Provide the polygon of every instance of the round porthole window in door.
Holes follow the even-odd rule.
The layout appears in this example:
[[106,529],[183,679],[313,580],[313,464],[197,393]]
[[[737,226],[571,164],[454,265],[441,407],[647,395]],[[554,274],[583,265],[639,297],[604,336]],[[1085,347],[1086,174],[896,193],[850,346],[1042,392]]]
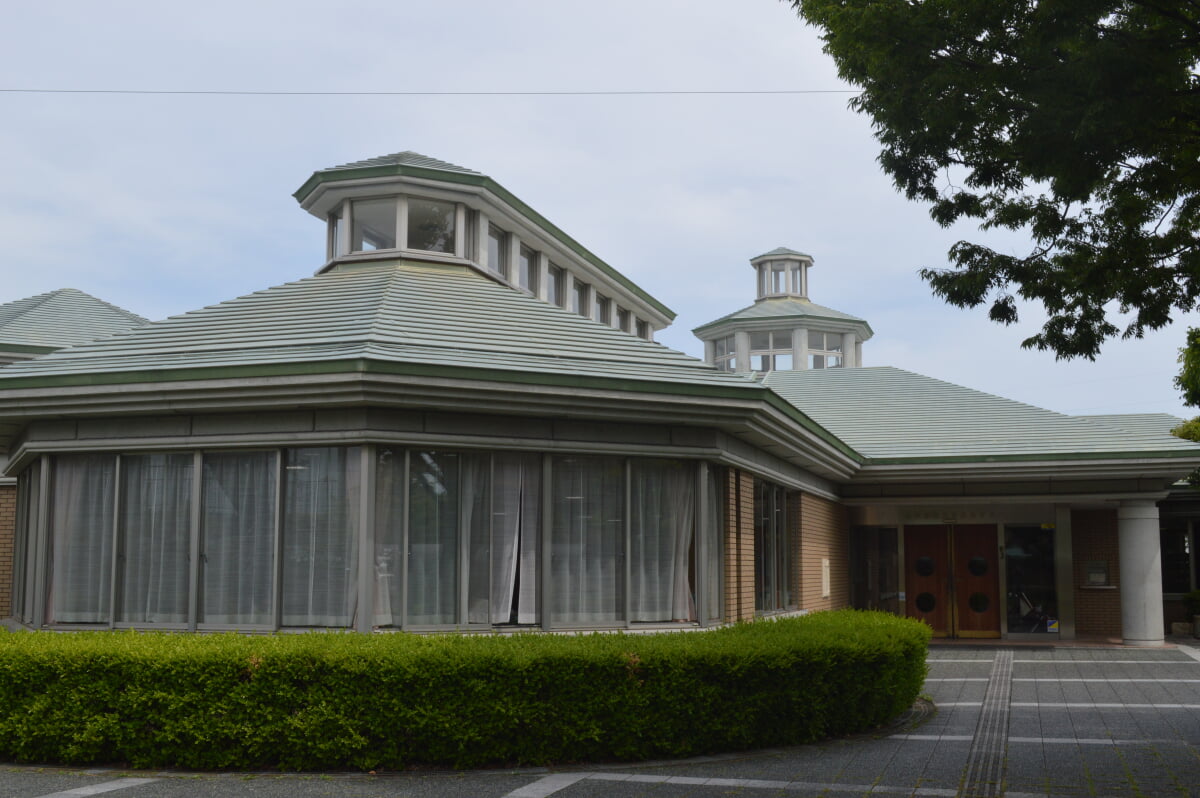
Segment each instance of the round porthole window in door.
[[968,600],[968,604],[971,610],[981,614],[987,611],[990,606],[990,600],[988,596],[981,592],[972,593]]
[[916,559],[914,566],[916,573],[920,576],[931,576],[934,571],[934,563],[932,558],[928,556],[923,556]]
[[926,592],[918,595],[915,600],[915,605],[920,612],[925,613],[932,612],[936,604],[936,598],[930,593]]
[[979,576],[985,575],[988,569],[988,565],[987,560],[983,557],[977,556],[971,558],[968,562],[968,569],[972,575]]

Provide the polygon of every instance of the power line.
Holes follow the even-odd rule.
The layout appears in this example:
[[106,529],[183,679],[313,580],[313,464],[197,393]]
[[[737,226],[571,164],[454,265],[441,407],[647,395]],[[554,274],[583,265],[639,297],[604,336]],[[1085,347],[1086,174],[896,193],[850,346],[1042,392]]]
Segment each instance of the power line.
[[716,90],[593,90],[577,91],[573,90],[517,91],[292,91],[252,90],[161,90],[139,89],[56,89],[34,88],[0,88],[0,93],[17,94],[80,94],[103,95],[194,95],[217,96],[342,96],[350,97],[409,96],[658,96],[685,95],[799,95],[822,94],[858,94],[858,90],[844,89]]

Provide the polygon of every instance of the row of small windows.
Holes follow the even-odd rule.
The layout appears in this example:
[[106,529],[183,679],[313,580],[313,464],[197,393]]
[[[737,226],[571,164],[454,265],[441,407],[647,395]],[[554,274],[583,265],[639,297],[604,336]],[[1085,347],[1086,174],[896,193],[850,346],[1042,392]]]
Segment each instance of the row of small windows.
[[407,196],[349,200],[330,216],[328,252],[331,259],[342,255],[396,249],[440,253],[476,260],[475,236],[483,224],[487,226],[486,254],[480,253],[488,270],[529,294],[541,297],[550,303],[645,339],[651,339],[652,329],[648,323],[583,281],[572,279],[568,290],[569,271],[549,260],[544,273],[541,267],[541,253],[522,242],[513,234],[485,221],[481,223],[478,213],[470,213],[459,203]]
[[[792,370],[794,366],[793,330],[774,330],[749,332],[750,371],[765,372],[776,370]],[[807,369],[839,368],[844,365],[842,334],[809,330],[807,334],[808,348]],[[721,371],[737,371],[736,336],[731,335],[714,340],[714,363]]]

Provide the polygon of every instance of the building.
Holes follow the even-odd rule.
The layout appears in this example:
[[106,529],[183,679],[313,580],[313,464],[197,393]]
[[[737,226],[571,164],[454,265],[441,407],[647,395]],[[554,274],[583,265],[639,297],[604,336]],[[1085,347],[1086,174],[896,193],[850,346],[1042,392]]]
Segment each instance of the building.
[[0,368],[0,441],[18,507],[6,535],[14,552],[10,625],[23,627],[208,629],[347,628],[360,630],[680,628],[856,604],[889,608],[928,620],[941,635],[1000,637],[1117,634],[1133,645],[1155,644],[1164,636],[1158,504],[1173,483],[1200,464],[1200,446],[1171,437],[1158,423],[1063,416],[895,369],[860,367],[868,324],[807,300],[808,255],[780,249],[754,259],[760,302],[700,329],[713,362],[701,362],[652,341],[674,313],[484,174],[407,152],[315,172],[295,197],[328,226],[326,260],[314,276]]

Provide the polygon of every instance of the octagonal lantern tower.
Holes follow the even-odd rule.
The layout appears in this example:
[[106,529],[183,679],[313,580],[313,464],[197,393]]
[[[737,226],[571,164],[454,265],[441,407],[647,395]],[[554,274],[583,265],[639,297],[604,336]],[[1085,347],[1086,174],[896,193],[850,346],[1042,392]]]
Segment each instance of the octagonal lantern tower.
[[853,367],[862,365],[862,343],[872,337],[873,331],[865,320],[812,302],[809,298],[809,269],[815,264],[811,255],[785,248],[778,248],[750,259],[756,275],[757,295],[755,304],[694,329],[693,333],[705,343],[705,360],[726,371],[764,373],[769,371]]

